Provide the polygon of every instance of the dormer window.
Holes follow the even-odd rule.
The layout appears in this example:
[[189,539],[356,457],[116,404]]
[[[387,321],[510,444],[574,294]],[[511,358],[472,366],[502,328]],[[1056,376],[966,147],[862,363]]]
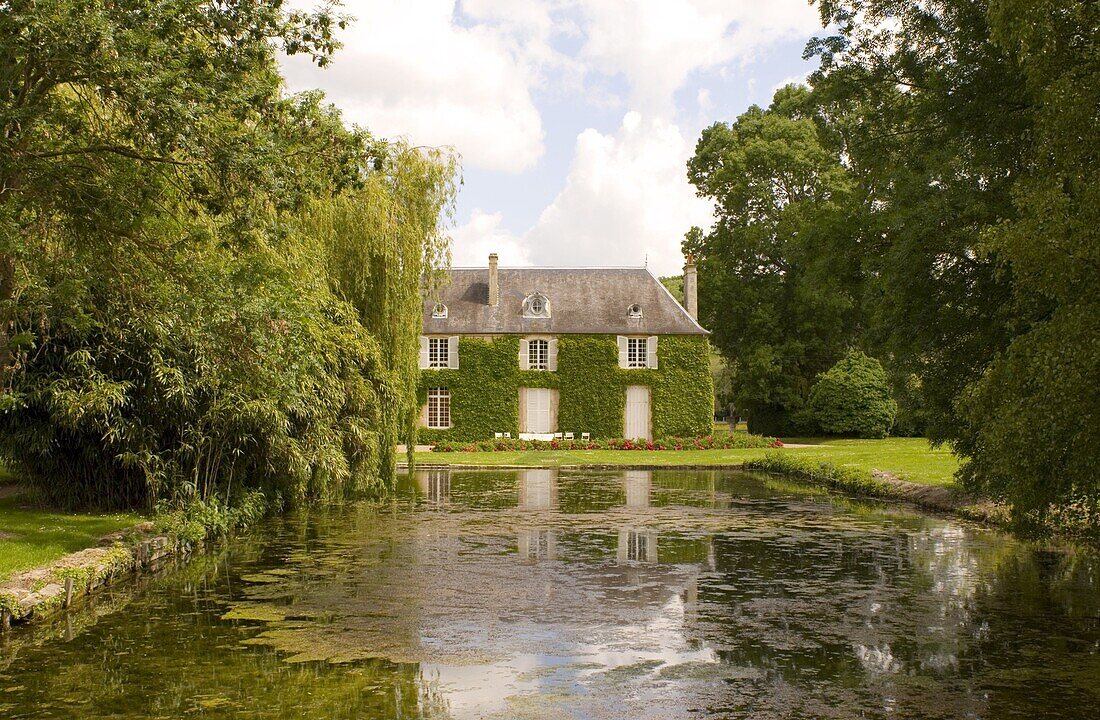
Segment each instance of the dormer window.
[[432,319],[446,319],[448,316],[448,310],[446,305],[441,303],[437,303],[433,308],[432,313]]
[[639,304],[635,303],[630,306],[627,311],[628,318],[633,319],[642,319],[642,309]]
[[530,295],[525,298],[523,308],[523,316],[527,318],[549,318],[551,315],[550,304],[546,296],[537,292]]

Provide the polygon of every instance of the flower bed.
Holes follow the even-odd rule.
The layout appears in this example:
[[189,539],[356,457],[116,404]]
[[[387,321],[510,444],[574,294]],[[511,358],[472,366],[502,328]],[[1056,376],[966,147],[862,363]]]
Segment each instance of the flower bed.
[[474,442],[440,442],[432,445],[432,452],[490,452],[568,450],[623,450],[668,451],[761,448],[782,448],[782,442],[777,438],[741,433],[732,433],[728,435],[692,437],[674,437],[648,441],[637,439],[601,439],[583,440],[577,439],[531,440],[504,438]]

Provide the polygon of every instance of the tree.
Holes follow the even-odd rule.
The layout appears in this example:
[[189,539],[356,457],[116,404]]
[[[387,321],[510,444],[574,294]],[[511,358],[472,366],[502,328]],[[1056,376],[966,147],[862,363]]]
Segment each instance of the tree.
[[[330,30],[342,22],[327,5],[315,14],[282,11],[281,3],[262,0],[151,2],[14,1],[0,8],[0,394],[0,452],[35,487],[56,503],[120,506],[230,493],[245,485],[293,500],[361,491],[393,478],[393,442],[407,422],[417,371],[409,337],[419,333],[421,281],[447,260],[440,224],[453,198],[455,165],[445,154],[416,151],[347,126],[316,92],[284,97],[274,49],[307,53],[324,64],[335,47]],[[321,237],[314,231],[324,215],[360,219],[359,227]]]
[[819,117],[829,118],[856,177],[867,194],[868,344],[877,348],[898,378],[916,377],[931,438],[950,442],[968,460],[962,475],[972,487],[1011,499],[1021,513],[1075,497],[1100,495],[1094,445],[1100,434],[1096,332],[1098,250],[1096,209],[1100,123],[1096,114],[1100,76],[1097,41],[1100,18],[1096,4],[1061,0],[1027,3],[1016,0],[938,0],[929,4],[892,0],[840,0],[821,3],[823,21],[837,32],[811,43],[807,53],[819,56],[822,68],[811,77]]
[[793,416],[804,404],[814,377],[837,361],[858,334],[861,323],[859,243],[855,186],[840,158],[806,110],[807,89],[790,87],[779,90],[770,109],[751,108],[731,124],[718,123],[704,130],[687,170],[698,194],[715,202],[716,223],[707,234],[696,228],[687,234],[683,250],[696,256],[700,269],[700,313],[704,325],[713,331],[712,341],[728,361],[732,387],[738,411],[747,412],[751,430],[772,434],[790,431]]
[[983,236],[983,251],[1001,258],[1013,280],[1013,304],[1022,319],[1009,345],[963,393],[958,406],[964,420],[955,445],[970,458],[964,477],[977,489],[1010,498],[1020,511],[1044,510],[1051,504],[1079,498],[1100,498],[1100,464],[1094,451],[1100,441],[1100,115],[1100,8],[1096,4],[1051,0],[1035,3],[1001,0],[989,4],[991,41],[1020,67],[1025,79],[1032,127],[1027,137],[1028,146],[1011,191],[1015,216],[991,226]]
[[885,438],[894,424],[898,406],[893,398],[882,363],[857,350],[850,352],[835,365],[820,375],[810,392],[808,410],[817,426],[828,434],[851,435],[866,438]]

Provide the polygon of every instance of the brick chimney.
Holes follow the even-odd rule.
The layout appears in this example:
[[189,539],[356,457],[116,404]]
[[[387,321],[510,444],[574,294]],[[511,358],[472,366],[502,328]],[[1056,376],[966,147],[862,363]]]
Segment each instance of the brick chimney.
[[488,304],[495,307],[499,305],[500,293],[498,275],[498,257],[496,253],[489,254],[489,269],[488,292]]
[[698,320],[698,281],[697,270],[693,255],[686,255],[686,260],[683,270],[683,287],[684,305],[686,310],[693,319]]

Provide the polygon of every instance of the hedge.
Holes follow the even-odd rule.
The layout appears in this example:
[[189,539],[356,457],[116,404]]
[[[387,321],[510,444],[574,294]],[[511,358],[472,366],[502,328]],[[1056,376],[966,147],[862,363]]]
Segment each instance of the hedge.
[[619,369],[618,352],[614,335],[567,335],[558,337],[558,368],[556,372],[519,370],[519,335],[494,338],[462,337],[459,342],[459,369],[421,370],[419,400],[425,402],[428,388],[442,387],[451,390],[451,428],[445,430],[419,429],[418,442],[474,441],[490,439],[498,432],[519,433],[519,388],[524,387],[554,388],[559,390],[558,426],[561,431],[588,432],[594,438],[617,438],[623,435],[625,392],[627,385],[645,385],[651,388],[651,412],[654,437],[685,437],[706,436],[713,426],[713,382],[709,367],[709,343],[704,336],[659,336],[657,369]]

